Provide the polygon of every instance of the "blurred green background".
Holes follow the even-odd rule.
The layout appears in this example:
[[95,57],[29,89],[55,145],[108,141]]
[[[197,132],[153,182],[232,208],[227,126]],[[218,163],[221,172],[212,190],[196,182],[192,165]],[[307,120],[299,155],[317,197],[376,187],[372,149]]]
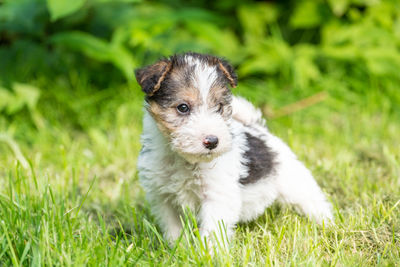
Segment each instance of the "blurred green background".
[[[171,251],[160,239],[139,185],[136,170],[136,159],[139,152],[143,95],[135,80],[134,69],[153,62],[161,57],[185,51],[205,52],[226,58],[234,65],[239,77],[239,86],[232,92],[244,96],[261,108],[272,131],[287,142],[312,171],[334,206],[337,228],[325,231],[297,218],[295,213],[272,208],[268,210],[260,224],[239,225],[232,255],[223,255],[216,261],[222,265],[271,264],[364,266],[378,264],[394,266],[400,257],[400,218],[399,214],[400,156],[400,0],[285,0],[280,1],[228,0],[213,1],[199,0],[154,0],[0,0],[0,226],[0,264],[17,266],[21,263],[54,265],[121,264],[139,262],[152,265],[186,262],[205,266],[216,262],[209,257],[199,256],[193,259],[194,248],[190,246]],[[121,235],[108,234],[115,227],[124,229]]]
[[[317,112],[309,114],[309,120],[327,120],[329,115],[323,111],[338,111],[356,104],[371,114],[382,113],[398,118],[400,114],[399,74],[400,64],[400,1],[356,0],[249,1],[230,0],[204,1],[79,0],[0,0],[0,131],[3,141],[13,148],[10,141],[39,150],[45,155],[53,153],[53,147],[47,144],[56,143],[61,134],[68,140],[83,137],[112,153],[120,153],[109,144],[114,132],[121,128],[133,133],[126,137],[135,139],[125,152],[133,162],[137,154],[141,119],[142,94],[135,80],[134,69],[153,62],[161,57],[185,51],[205,52],[224,57],[232,63],[238,72],[239,86],[234,91],[260,106],[268,118],[281,117],[317,104]],[[293,118],[289,116],[280,120],[283,125],[292,126]],[[119,132],[114,139],[122,139]],[[41,139],[49,141],[41,144]],[[338,126],[333,122],[330,127]]]
[[[0,132],[25,144],[34,144],[38,133],[42,133],[49,128],[87,133],[100,142],[106,142],[107,136],[100,131],[112,128],[116,117],[120,116],[122,121],[130,116],[131,128],[140,130],[141,94],[134,77],[134,69],[153,62],[161,57],[185,51],[205,52],[224,57],[234,64],[239,76],[239,86],[234,92],[243,95],[263,108],[264,115],[271,116],[290,113],[293,108],[279,112],[280,108],[315,94],[323,100],[328,95],[335,99],[334,108],[364,101],[370,111],[395,113],[399,115],[400,110],[394,104],[400,103],[400,96],[398,92],[400,61],[400,6],[398,1],[359,0],[245,1],[234,0],[210,1],[194,1],[86,0],[0,0]],[[383,100],[357,98],[373,87],[379,93],[388,97]]]
[[[383,94],[390,95],[393,101],[400,101],[397,86],[400,76],[400,6],[398,1],[359,0],[269,1],[186,1],[94,0],[1,0],[0,12],[0,128],[3,132],[11,125],[20,128],[33,126],[39,129],[47,123],[67,123],[77,129],[90,127],[91,121],[96,121],[96,111],[105,108],[104,99],[118,97],[123,87],[129,86],[134,95],[139,92],[133,73],[135,68],[148,64],[161,57],[185,51],[207,52],[227,58],[236,68],[240,79],[239,88],[234,92],[243,94],[260,105],[282,105],[319,91],[325,91],[350,99],[352,94],[361,94],[373,86],[378,86]],[[97,108],[88,110],[81,114],[86,104]],[[278,91],[286,91],[285,96],[276,95]],[[86,120],[85,115],[93,120]]]

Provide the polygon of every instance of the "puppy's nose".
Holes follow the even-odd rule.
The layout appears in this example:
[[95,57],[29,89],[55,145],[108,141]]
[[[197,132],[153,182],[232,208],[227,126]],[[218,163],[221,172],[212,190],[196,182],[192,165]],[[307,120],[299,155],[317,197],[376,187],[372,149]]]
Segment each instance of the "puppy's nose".
[[218,143],[218,137],[213,135],[209,135],[205,137],[203,141],[203,145],[208,149],[211,150],[217,147]]

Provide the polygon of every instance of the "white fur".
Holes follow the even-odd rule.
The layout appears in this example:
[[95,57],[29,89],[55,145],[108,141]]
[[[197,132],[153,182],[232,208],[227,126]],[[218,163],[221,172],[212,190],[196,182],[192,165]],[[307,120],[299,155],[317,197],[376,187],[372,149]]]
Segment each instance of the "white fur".
[[[233,97],[232,104],[232,119],[225,120],[218,112],[207,106],[205,99],[217,76],[215,66],[211,67],[188,55],[186,59],[189,66],[195,66],[193,77],[194,85],[200,92],[204,103],[190,115],[188,121],[173,132],[167,137],[161,132],[152,116],[146,110],[143,121],[142,148],[138,161],[138,167],[141,184],[146,192],[154,214],[168,240],[173,241],[177,239],[182,229],[181,217],[185,208],[191,209],[197,217],[201,234],[210,238],[215,232],[220,240],[226,237],[219,235],[219,226],[222,222],[226,228],[227,237],[232,235],[236,223],[249,221],[258,217],[276,200],[284,204],[292,204],[299,211],[319,223],[332,220],[331,208],[324,195],[309,171],[297,158],[287,145],[267,130],[260,111],[243,98]],[[246,177],[249,171],[248,160],[244,155],[249,149],[246,133],[259,138],[276,154],[274,172],[253,183],[242,185],[239,181],[240,177]],[[218,146],[212,150],[206,149],[202,143],[206,135],[216,135],[219,140]]]
[[233,111],[232,117],[236,120],[247,126],[254,125],[260,125],[264,126],[265,125],[265,121],[262,117],[261,111],[253,106],[250,102],[241,97],[233,97],[232,101]]
[[[194,72],[192,77],[193,85],[199,90],[202,100],[202,105],[198,107],[198,110],[191,115],[189,122],[171,134],[171,149],[179,154],[189,162],[194,163],[200,160],[204,161],[208,161],[226,152],[231,149],[231,142],[230,123],[226,124],[221,116],[207,106],[207,97],[211,87],[217,78],[217,74],[215,66],[210,66],[201,62],[200,60],[187,55],[185,59],[189,67],[194,67]],[[202,142],[207,135],[213,135],[219,137],[219,142],[217,148],[210,151],[209,149],[205,148]]]
[[[250,221],[261,215],[267,207],[277,200],[282,203],[292,204],[302,213],[320,223],[324,220],[328,221],[333,218],[330,205],[309,171],[296,157],[286,144],[270,133],[264,126],[259,111],[243,99],[233,98],[233,114],[240,114],[240,121],[233,120],[229,126],[232,132],[231,149],[220,154],[209,161],[200,161],[188,160],[180,154],[174,151],[168,141],[159,130],[154,120],[146,111],[144,117],[142,140],[143,147],[138,160],[138,166],[141,183],[145,190],[154,214],[161,226],[167,239],[173,242],[179,235],[182,228],[180,218],[184,208],[190,208],[197,216],[202,236],[208,236],[214,232],[218,232],[218,223],[223,222],[227,230],[228,238],[232,234],[236,223],[243,221]],[[261,179],[255,183],[242,186],[238,181],[240,176],[247,172],[243,155],[247,148],[244,134],[245,130],[263,138],[265,142],[277,155],[277,165],[275,174]],[[191,134],[189,125],[181,134]],[[195,131],[207,127],[200,125]],[[210,128],[217,131],[217,125]],[[194,144],[194,154],[198,148]],[[209,120],[218,124],[217,120]]]
[[[185,159],[193,163],[201,159],[210,159],[227,151],[230,150],[232,140],[229,127],[219,115],[204,108],[200,108],[200,110],[192,115],[188,123],[181,127],[176,131],[172,133],[171,144],[172,144],[171,149],[185,157]],[[209,135],[213,135],[219,137],[219,143],[216,149],[211,150],[211,151],[204,147],[202,140]]]
[[185,59],[188,64],[188,66],[194,66],[194,74],[193,76],[194,86],[199,90],[203,100],[203,102],[206,102],[209,90],[217,78],[217,76],[216,67],[201,63],[201,61],[189,55],[185,55]]

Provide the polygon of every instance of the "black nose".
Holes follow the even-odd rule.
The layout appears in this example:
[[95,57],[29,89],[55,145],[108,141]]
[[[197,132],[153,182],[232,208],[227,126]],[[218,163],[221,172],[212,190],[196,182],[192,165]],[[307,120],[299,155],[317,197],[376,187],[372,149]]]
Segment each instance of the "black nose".
[[211,150],[217,147],[218,143],[218,137],[217,137],[213,135],[208,135],[210,136],[206,136],[203,141],[203,144],[206,148]]

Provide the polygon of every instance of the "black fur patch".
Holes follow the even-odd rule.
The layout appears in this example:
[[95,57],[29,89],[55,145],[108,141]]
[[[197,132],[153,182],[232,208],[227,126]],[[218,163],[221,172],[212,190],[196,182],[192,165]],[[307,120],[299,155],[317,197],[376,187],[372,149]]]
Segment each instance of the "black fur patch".
[[166,60],[160,60],[160,61],[152,65],[139,69],[135,71],[136,78],[142,89],[147,95],[152,95],[155,91],[159,89],[160,84],[170,70],[170,63]]
[[[167,59],[164,59],[150,66],[140,69],[136,71],[137,78],[143,89],[146,94],[146,102],[154,101],[164,108],[169,107],[171,103],[176,102],[176,93],[182,88],[193,86],[193,80],[192,80],[195,67],[188,65],[186,56],[190,56],[200,61],[201,64],[212,66],[217,66],[220,62],[237,83],[237,77],[231,65],[226,61],[220,58],[211,55],[188,52],[183,54],[174,55]],[[217,99],[219,103],[213,103],[216,107],[220,102],[224,105],[229,105],[231,102],[231,92],[226,85],[228,81],[227,78],[221,69],[218,66],[216,69],[218,74],[217,78],[213,85],[218,86],[222,88],[226,88],[223,95]],[[169,61],[171,64],[170,69],[165,77],[160,84],[160,89],[151,94],[147,93],[153,92],[153,88],[161,76],[161,75]],[[170,73],[175,73],[173,80]]]
[[163,81],[163,82],[160,90],[157,91],[151,96],[146,95],[145,100],[146,98],[146,102],[154,101],[160,105],[161,107],[166,108],[170,107],[171,103],[174,103],[176,100],[176,93],[179,89],[181,85],[179,82],[173,80],[168,77]]
[[174,55],[168,58],[162,59],[154,64],[135,70],[136,78],[146,95],[151,96],[159,89],[166,86],[168,74],[174,70],[181,73],[181,85],[187,84],[191,82],[191,78],[193,74],[193,66],[189,68],[186,60],[186,56],[190,56],[198,60],[203,64],[206,64],[210,66],[216,66],[216,69],[219,75],[217,82],[223,84],[229,83],[232,87],[236,87],[237,83],[237,76],[232,66],[225,60],[211,55],[190,52],[182,54]]
[[[232,66],[225,59],[210,55],[206,54],[202,54],[193,52],[187,52],[187,53],[176,55],[171,56],[170,59],[175,67],[183,67],[187,65],[185,60],[185,56],[190,56],[198,60],[204,64],[208,64],[210,66],[217,66],[217,71],[220,75],[220,77],[224,77],[224,82],[229,82],[232,87],[236,87],[238,82],[237,75]],[[223,69],[218,66],[220,63],[227,72],[228,73],[224,73]],[[225,76],[229,74],[229,77]]]
[[245,164],[248,168],[248,175],[245,177],[240,177],[239,182],[243,185],[254,183],[260,179],[265,177],[274,172],[274,168],[276,164],[275,159],[276,154],[270,150],[272,149],[265,145],[264,141],[246,132],[245,134],[248,144],[248,150],[244,153],[244,157],[249,161]]

